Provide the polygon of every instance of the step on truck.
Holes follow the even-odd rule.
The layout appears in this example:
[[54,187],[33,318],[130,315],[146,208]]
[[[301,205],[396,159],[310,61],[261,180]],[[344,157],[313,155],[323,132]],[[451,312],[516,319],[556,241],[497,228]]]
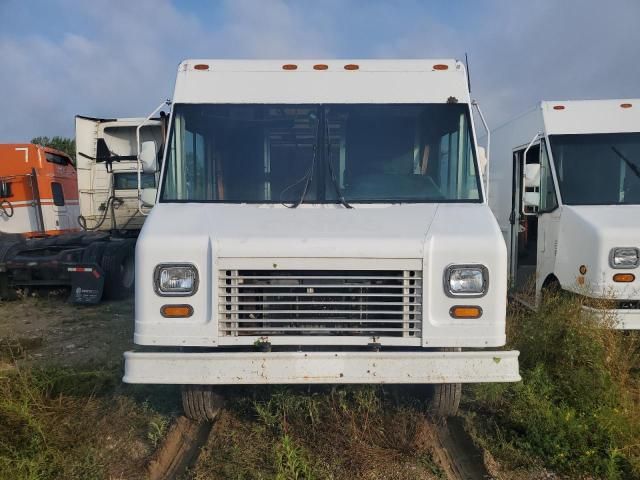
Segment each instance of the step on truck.
[[[505,344],[506,277],[507,257],[504,240],[487,203],[478,164],[479,157],[464,64],[453,60],[269,61],[186,60],[179,66],[157,200],[141,231],[136,252],[135,351],[125,353],[125,383],[182,384],[185,414],[196,419],[212,419],[220,404],[219,386],[245,384],[432,384],[435,391],[433,410],[444,415],[456,413],[462,382],[518,382],[518,352],[498,349]],[[142,146],[140,163],[145,172],[155,172],[153,146]]]
[[[36,145],[0,145],[0,298],[12,298],[16,289],[51,288],[70,288],[70,300],[76,303],[96,303],[103,299],[122,299],[132,294],[134,285],[134,255],[135,241],[148,207],[140,208],[138,200],[138,144],[152,141],[160,147],[163,142],[163,118],[145,119],[100,119],[78,116],[76,120],[76,166],[65,153]],[[147,188],[155,188],[156,181],[153,175],[143,175],[140,182]]]
[[640,279],[636,278],[640,257],[640,99],[621,100],[544,101],[530,111],[497,128],[491,133],[492,159],[490,166],[490,206],[495,214],[508,246],[511,286],[516,297],[527,291],[536,291],[532,306],[538,304],[543,294],[549,291],[563,291],[585,297],[585,308],[607,319],[620,329],[640,329]]

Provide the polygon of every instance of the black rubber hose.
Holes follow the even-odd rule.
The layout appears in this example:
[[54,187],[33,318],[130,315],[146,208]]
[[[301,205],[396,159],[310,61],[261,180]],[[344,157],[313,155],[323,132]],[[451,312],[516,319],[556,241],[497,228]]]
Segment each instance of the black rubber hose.
[[12,204],[9,200],[5,199],[3,199],[0,203],[0,210],[2,210],[2,213],[9,218],[13,217],[14,213],[14,208]]

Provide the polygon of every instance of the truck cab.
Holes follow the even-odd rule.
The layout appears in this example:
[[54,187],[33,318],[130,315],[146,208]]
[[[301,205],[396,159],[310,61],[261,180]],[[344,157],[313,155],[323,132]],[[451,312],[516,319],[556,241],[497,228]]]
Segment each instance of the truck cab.
[[136,249],[135,351],[125,353],[125,383],[182,384],[185,412],[194,419],[215,417],[216,386],[232,384],[326,384],[351,383],[433,384],[442,414],[456,411],[462,382],[519,381],[517,352],[498,349],[505,344],[507,257],[505,243],[485,198],[465,69],[459,61],[441,60],[281,61],[185,60],[179,67],[156,203],[141,230]]
[[636,277],[640,249],[640,99],[616,99],[611,100],[561,101],[544,101],[532,110],[494,130],[491,135],[493,158],[490,169],[490,204],[499,222],[509,250],[511,285],[517,293],[529,287],[535,291],[535,303],[539,302],[543,292],[555,289],[586,297],[587,308],[611,319],[617,329],[640,329],[640,291]]
[[76,220],[79,214],[76,172],[71,158],[64,152],[34,144],[0,144],[0,232],[20,234],[29,237],[54,236],[80,230]]

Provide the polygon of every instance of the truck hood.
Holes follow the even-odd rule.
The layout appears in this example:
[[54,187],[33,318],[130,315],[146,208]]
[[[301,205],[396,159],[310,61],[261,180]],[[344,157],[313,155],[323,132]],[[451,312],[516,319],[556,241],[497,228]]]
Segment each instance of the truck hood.
[[218,257],[308,257],[411,258],[423,258],[425,238],[438,209],[438,204],[359,205],[352,209],[334,205],[303,205],[293,210],[280,205],[269,205],[189,204],[189,215],[185,216],[185,204],[161,204],[155,205],[144,227],[144,233],[170,241],[175,237],[209,237],[213,249]]
[[640,236],[639,232],[640,218],[640,205],[596,205],[594,206],[563,206],[564,213],[573,222],[591,231],[599,240],[611,243],[611,247],[622,246],[633,246],[640,247]]

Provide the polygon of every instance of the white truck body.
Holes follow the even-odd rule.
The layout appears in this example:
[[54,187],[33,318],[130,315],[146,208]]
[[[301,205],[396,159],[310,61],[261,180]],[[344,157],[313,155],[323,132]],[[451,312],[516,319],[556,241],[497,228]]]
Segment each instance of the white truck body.
[[[490,205],[498,221],[508,247],[512,285],[517,289],[534,283],[537,303],[543,287],[555,284],[565,290],[596,299],[614,299],[614,309],[605,308],[603,313],[614,319],[617,327],[623,329],[640,329],[640,291],[637,276],[637,266],[613,266],[611,257],[614,249],[637,250],[640,246],[640,111],[640,99],[615,99],[576,101],[544,101],[532,110],[497,128],[491,132],[492,160],[490,167]],[[540,171],[539,194],[529,187],[533,201],[522,210],[522,167],[523,155],[528,146],[527,161]],[[623,274],[624,282],[614,280],[615,274]]]
[[[81,116],[76,116],[76,160],[80,210],[88,228],[104,231],[117,230],[135,231],[140,229],[144,220],[138,209],[137,174],[138,169],[137,158],[138,151],[136,135],[136,129],[146,119],[142,118],[114,118],[106,119]],[[141,128],[141,141],[155,141],[159,151],[163,141],[162,125],[160,119],[151,119]],[[98,227],[107,207],[107,201],[112,195],[118,199],[113,206],[113,216],[107,211],[107,220]],[[152,173],[144,176],[144,186],[150,187],[155,186],[155,177]]]
[[[505,344],[507,254],[502,236],[485,198],[476,159],[476,143],[464,65],[453,60],[263,61],[186,60],[179,66],[158,198],[139,235],[136,253],[135,343],[143,349],[125,354],[125,383],[227,384],[282,383],[437,383],[519,381],[517,353],[494,349]],[[427,115],[433,110],[453,113],[455,133],[423,133],[439,140],[428,147],[416,128],[385,139],[390,144],[406,137],[396,161],[374,159],[379,148],[375,144],[377,119],[366,117],[365,110],[387,115],[392,109],[401,124],[411,114],[437,131],[439,117]],[[426,183],[428,169],[437,169],[438,195],[450,184],[450,198],[434,199],[370,197],[357,191],[376,191],[375,178]],[[448,295],[446,272],[455,265],[484,272],[480,295]],[[198,271],[188,294],[164,294],[160,277],[167,266]],[[306,153],[311,163],[304,179],[285,188],[278,184]],[[334,186],[345,192],[345,203],[333,198],[322,202],[323,180],[314,180],[326,165],[326,198],[330,197],[333,158],[337,162]],[[385,172],[368,174],[372,183],[348,179],[351,168],[369,169],[368,160],[382,162]],[[250,199],[232,182],[223,184],[226,173],[237,167],[243,176]],[[310,186],[308,198],[296,205],[292,185],[301,189],[305,179]],[[412,174],[388,171],[406,160]],[[225,150],[238,132],[246,132],[246,139]],[[358,137],[357,128],[365,122],[371,136]],[[243,145],[253,142],[260,147],[250,155]],[[176,318],[166,314],[174,308],[188,312]],[[471,319],[458,307],[479,313]],[[468,184],[463,194],[459,180],[464,176]],[[462,140],[468,129],[468,144]]]

